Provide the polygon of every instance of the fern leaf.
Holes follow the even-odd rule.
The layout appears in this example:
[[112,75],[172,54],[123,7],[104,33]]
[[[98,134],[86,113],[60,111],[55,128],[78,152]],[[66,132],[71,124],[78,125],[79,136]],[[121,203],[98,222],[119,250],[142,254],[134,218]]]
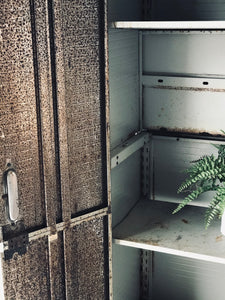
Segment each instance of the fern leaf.
[[200,194],[202,194],[204,192],[210,190],[205,188],[200,186],[200,187],[193,191],[186,197],[184,199],[177,207],[172,213],[173,214],[177,213],[179,211],[190,202],[198,198]]
[[211,166],[208,170],[201,171],[193,177],[189,176],[189,178],[184,181],[178,189],[177,193],[178,192],[179,193],[185,190],[189,187],[198,182],[200,183],[202,180],[202,182],[207,181],[213,181],[217,178],[221,179],[225,178],[225,173],[221,173],[224,171],[221,168],[215,167],[211,169],[210,170]]
[[206,212],[205,217],[205,228],[207,229],[213,219],[217,216],[221,216],[224,210],[225,206],[225,188],[224,186],[220,186],[217,188],[217,192],[210,204]]

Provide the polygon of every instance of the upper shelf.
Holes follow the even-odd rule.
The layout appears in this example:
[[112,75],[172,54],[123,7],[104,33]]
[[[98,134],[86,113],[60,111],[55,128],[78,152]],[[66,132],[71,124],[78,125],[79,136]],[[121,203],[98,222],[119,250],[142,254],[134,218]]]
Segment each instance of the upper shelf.
[[113,231],[114,243],[131,247],[171,254],[225,264],[225,236],[221,235],[220,230],[220,220],[213,222],[206,231],[204,227],[204,218],[205,208],[189,206],[186,207],[178,213],[172,216],[172,212],[177,205],[176,204],[157,201],[146,201],[140,201],[123,222],[118,225]]
[[134,22],[128,21],[117,21],[115,22],[110,23],[110,28],[139,29],[161,30],[225,30],[225,21],[132,21]]

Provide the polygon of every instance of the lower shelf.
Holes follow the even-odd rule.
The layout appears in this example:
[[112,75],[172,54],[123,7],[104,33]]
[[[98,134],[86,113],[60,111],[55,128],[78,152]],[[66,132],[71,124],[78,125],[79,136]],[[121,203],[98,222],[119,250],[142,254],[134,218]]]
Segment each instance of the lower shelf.
[[148,250],[156,251],[164,253],[171,254],[225,264],[225,237],[220,232],[220,220],[213,221],[206,231],[204,227],[204,220],[205,208],[192,206],[187,206],[173,216],[172,213],[177,204],[159,201],[141,200],[129,214],[126,219],[113,229],[113,242],[121,245]]

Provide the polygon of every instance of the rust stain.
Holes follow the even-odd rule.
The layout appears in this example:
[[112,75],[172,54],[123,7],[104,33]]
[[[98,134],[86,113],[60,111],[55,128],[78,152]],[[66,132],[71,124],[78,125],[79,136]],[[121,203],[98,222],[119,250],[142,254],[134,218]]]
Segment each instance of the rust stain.
[[155,246],[159,246],[160,240],[161,239],[141,239],[137,238],[139,239],[131,238],[126,239],[131,242],[142,243]]
[[174,86],[167,86],[155,85],[157,86],[153,86],[150,88],[159,89],[176,90],[192,91],[197,92],[225,92],[225,89],[221,89],[207,88],[203,88],[187,87],[182,87],[178,86],[180,87]]
[[182,222],[186,224],[190,223],[187,221],[189,220],[184,219],[182,219]]
[[211,137],[209,136],[220,138],[224,137],[225,135],[220,132],[222,131],[207,131],[207,129],[203,130],[205,129],[187,128],[182,128],[176,127],[170,128],[172,127],[165,128],[167,127],[154,126],[149,127],[149,129],[151,132],[155,132],[154,131],[160,134],[169,134],[167,135],[176,134],[196,134],[200,135],[204,137]]
[[182,239],[182,236],[180,234],[178,237],[177,235],[176,241],[178,241]]
[[153,224],[155,225],[155,226],[160,228],[163,229],[168,229],[169,228],[168,225],[161,222],[157,222]]
[[219,242],[223,240],[223,235],[218,236],[216,238],[216,242]]

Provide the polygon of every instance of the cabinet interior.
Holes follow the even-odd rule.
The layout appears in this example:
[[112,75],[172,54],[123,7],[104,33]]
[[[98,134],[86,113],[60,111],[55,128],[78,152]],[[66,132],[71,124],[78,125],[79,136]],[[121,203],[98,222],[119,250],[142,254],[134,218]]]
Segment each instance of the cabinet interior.
[[[114,247],[113,248],[113,270],[115,299],[187,299],[208,300],[212,299],[211,286],[215,291],[218,299],[223,299],[223,285],[218,276],[225,275],[225,239],[220,233],[220,222],[216,220],[206,232],[204,228],[204,212],[213,194],[205,195],[194,201],[178,215],[172,215],[173,208],[184,198],[184,194],[177,194],[177,190],[185,175],[183,171],[195,160],[201,156],[217,152],[213,144],[220,144],[225,142],[221,129],[225,129],[224,107],[225,51],[225,1],[186,1],[178,0],[128,1],[109,1],[109,79],[110,101],[112,211]],[[144,273],[142,256],[147,254],[147,281],[143,279]],[[166,274],[173,273],[166,285]],[[145,30],[139,30],[143,25],[144,20]],[[165,289],[159,287],[165,283]],[[192,29],[187,27],[192,23]],[[121,284],[125,275],[126,280]],[[209,288],[208,281],[212,284]]]

